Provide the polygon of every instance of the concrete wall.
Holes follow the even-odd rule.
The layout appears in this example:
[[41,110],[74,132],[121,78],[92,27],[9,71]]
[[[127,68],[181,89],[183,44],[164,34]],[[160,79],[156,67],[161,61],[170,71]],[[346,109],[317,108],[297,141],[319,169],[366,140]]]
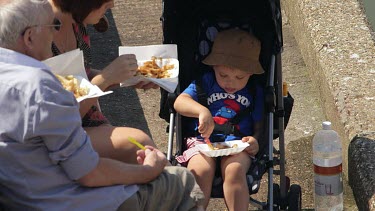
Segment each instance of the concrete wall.
[[[333,127],[339,134],[343,142],[343,168],[345,179],[352,180],[348,176],[348,168],[354,168],[348,165],[348,160],[351,155],[347,152],[351,141],[360,134],[371,134],[366,136],[370,142],[375,139],[374,133],[375,129],[375,44],[365,16],[358,1],[354,0],[281,0],[282,7],[289,21],[305,62],[309,68],[309,72],[315,84],[320,89],[323,108],[327,119],[333,123]],[[354,193],[358,204],[357,196],[361,193]],[[367,193],[372,197],[374,191]],[[368,152],[375,153],[375,148]],[[358,162],[367,162],[359,159]]]

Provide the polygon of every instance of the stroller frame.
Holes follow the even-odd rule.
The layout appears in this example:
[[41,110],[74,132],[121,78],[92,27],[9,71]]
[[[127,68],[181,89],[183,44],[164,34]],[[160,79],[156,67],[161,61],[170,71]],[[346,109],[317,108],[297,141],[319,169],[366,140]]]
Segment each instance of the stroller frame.
[[[284,99],[282,89],[282,81],[281,54],[283,50],[282,27],[282,21],[280,4],[280,0],[253,0],[253,2],[260,1],[268,1],[274,33],[273,41],[274,41],[267,73],[267,79],[265,93],[265,110],[266,114],[265,123],[266,128],[264,136],[268,147],[265,152],[267,170],[268,172],[268,191],[267,202],[260,202],[250,196],[249,200],[252,205],[263,210],[301,210],[301,189],[299,185],[290,185],[289,179],[285,174],[285,149],[284,130],[289,119],[289,115],[285,120]],[[168,128],[169,132],[168,143],[167,159],[172,162],[173,160],[173,149],[174,135],[176,135],[177,142],[176,143],[177,154],[181,154],[183,136],[181,130],[174,130],[182,127],[181,116],[173,108],[173,104],[176,97],[176,93],[167,93],[161,89],[162,98],[161,101],[161,109],[160,116],[163,117],[162,113],[162,109],[168,108],[169,120],[164,114],[164,118],[170,123]],[[163,0],[163,14],[161,18],[163,25],[163,30],[164,38],[163,43],[168,44],[176,44],[173,36],[168,30],[169,24],[176,14],[175,10],[168,8],[168,4],[172,4],[177,0]],[[276,135],[279,139],[279,151],[273,147],[273,141]],[[280,176],[280,185],[273,183],[273,175],[276,174]],[[175,92],[180,93],[180,84]],[[279,170],[274,169],[275,164],[279,166]],[[274,130],[275,122],[279,129]],[[276,122],[273,120],[276,115]],[[275,158],[274,153],[277,155]],[[211,0],[211,3],[215,1]],[[275,90],[275,84],[277,85]]]

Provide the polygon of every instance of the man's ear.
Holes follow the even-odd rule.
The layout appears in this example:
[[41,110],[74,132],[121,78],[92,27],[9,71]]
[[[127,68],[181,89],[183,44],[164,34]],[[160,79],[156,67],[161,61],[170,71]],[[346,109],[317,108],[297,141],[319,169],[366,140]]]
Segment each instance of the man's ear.
[[23,36],[23,40],[25,45],[28,49],[32,49],[33,47],[33,37],[34,33],[33,28],[27,28],[24,33]]

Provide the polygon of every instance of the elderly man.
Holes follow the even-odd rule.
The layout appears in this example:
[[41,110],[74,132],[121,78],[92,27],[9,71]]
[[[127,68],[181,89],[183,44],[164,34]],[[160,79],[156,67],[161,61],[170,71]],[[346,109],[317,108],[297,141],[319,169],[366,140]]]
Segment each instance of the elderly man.
[[196,210],[201,208],[198,204],[202,202],[203,195],[192,174],[182,167],[165,167],[167,160],[161,152],[151,147],[137,152],[139,165],[128,164],[106,158],[100,158],[90,145],[90,139],[83,130],[77,102],[72,94],[64,90],[60,83],[45,65],[39,61],[51,57],[51,44],[54,32],[60,28],[59,21],[55,19],[50,5],[47,0],[0,0],[0,115],[3,119],[0,123],[0,204],[7,210],[167,210]]

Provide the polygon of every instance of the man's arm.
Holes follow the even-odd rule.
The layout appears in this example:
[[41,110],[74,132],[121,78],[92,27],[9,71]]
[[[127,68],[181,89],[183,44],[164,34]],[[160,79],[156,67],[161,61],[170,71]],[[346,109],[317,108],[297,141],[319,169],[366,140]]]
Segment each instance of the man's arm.
[[[120,184],[130,185],[131,184],[142,184],[147,183],[153,180],[160,175],[164,168],[167,162],[166,158],[163,153],[156,149],[151,148],[144,151],[145,152],[138,153],[138,160],[143,163],[143,165],[129,164],[119,161],[111,159],[105,158],[100,158],[98,164],[95,169],[94,169],[86,175],[77,180],[81,185],[91,187],[106,186]],[[140,158],[141,153],[144,155]]]
[[[167,160],[162,152],[149,146],[145,150],[137,152],[137,159],[140,165],[133,165],[105,158],[100,158],[97,153],[93,150],[90,139],[81,126],[81,119],[78,110],[78,105],[72,94],[64,90],[60,83],[55,79],[53,75],[43,75],[43,91],[41,95],[42,99],[34,106],[30,110],[30,114],[27,120],[30,126],[26,137],[40,137],[45,145],[49,157],[52,163],[59,165],[71,180],[77,180],[84,185],[92,187],[99,186],[106,186],[118,184],[135,184],[146,183],[156,178],[163,170],[167,162]],[[32,127],[35,125],[39,127]]]

